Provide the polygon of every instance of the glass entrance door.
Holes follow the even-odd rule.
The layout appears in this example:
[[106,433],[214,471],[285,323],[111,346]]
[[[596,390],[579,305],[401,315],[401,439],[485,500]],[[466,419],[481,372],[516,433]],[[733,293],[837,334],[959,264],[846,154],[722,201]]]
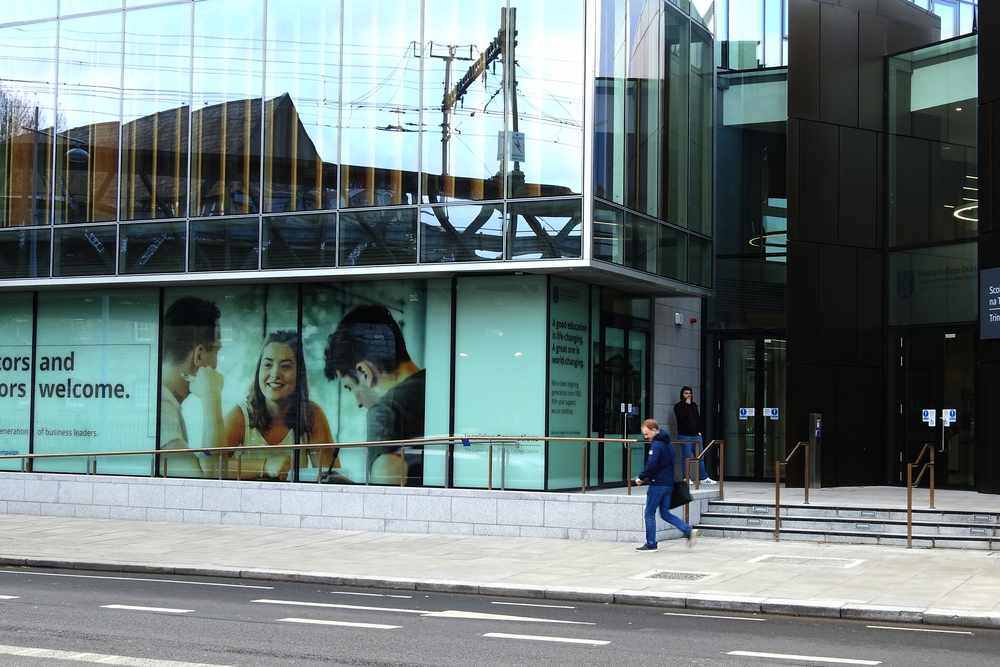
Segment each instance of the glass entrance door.
[[[720,359],[717,385],[720,389],[719,414],[717,421],[721,423],[721,435],[725,445],[725,473],[727,477],[758,479],[773,478],[774,464],[777,458],[785,456],[785,340],[761,336],[748,338],[724,339],[719,346]],[[770,418],[766,409],[777,409],[777,418]]]
[[[603,348],[602,363],[595,370],[594,380],[596,404],[595,414],[600,416],[599,431],[605,437],[617,437],[642,438],[640,427],[646,414],[647,358],[648,336],[646,332],[606,326],[603,330]],[[621,443],[606,443],[601,447],[599,484],[604,485],[624,482],[628,473],[625,451]],[[633,476],[640,470],[643,463],[643,451],[640,446],[632,450]],[[623,404],[627,410],[624,414],[620,408]],[[633,411],[628,414],[627,409],[631,404]]]
[[[959,488],[968,488],[974,485],[975,412],[975,335],[971,328],[945,330],[938,328],[933,330],[907,331],[898,336],[900,365],[897,375],[898,417],[898,446],[901,464],[899,482],[905,484],[905,464],[915,461],[925,443],[932,443],[936,450],[935,481],[937,485]],[[941,417],[941,409],[956,410],[956,422],[945,428]],[[933,428],[923,421],[923,410],[935,410],[936,423]]]

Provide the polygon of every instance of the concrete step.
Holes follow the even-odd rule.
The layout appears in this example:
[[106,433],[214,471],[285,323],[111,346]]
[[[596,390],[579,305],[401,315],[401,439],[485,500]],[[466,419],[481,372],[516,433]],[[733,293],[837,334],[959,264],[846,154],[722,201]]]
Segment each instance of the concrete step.
[[[847,507],[811,504],[807,505],[800,502],[786,503],[781,504],[782,517],[842,518],[865,522],[886,520],[893,521],[906,521],[907,515],[906,508],[853,506]],[[985,511],[961,511],[930,508],[924,507],[913,507],[913,520],[937,523],[953,523],[1000,526],[1000,513]],[[774,503],[756,503],[736,501],[711,501],[708,508],[709,512],[745,514],[753,516],[774,516]]]
[[[787,516],[782,514],[782,529],[796,529],[817,532],[873,533],[883,535],[905,535],[907,528],[906,519],[875,519],[827,516]],[[1000,524],[979,524],[951,521],[929,521],[922,517],[913,521],[913,531],[926,536],[949,537],[1000,538]],[[701,514],[700,520],[703,525],[738,528],[747,527],[757,528],[764,527],[774,528],[773,510],[771,515],[708,511]]]
[[[872,544],[905,547],[907,542],[905,534],[883,533],[864,531],[838,530],[817,530],[798,528],[788,528],[783,520],[780,536],[781,541],[803,541],[827,543],[856,544]],[[1000,549],[1000,537],[988,537],[953,535],[931,535],[918,533],[915,529],[911,546],[929,548],[946,548],[992,550]],[[700,523],[696,526],[704,536],[746,539],[774,540],[773,517],[767,525],[755,526],[731,526]]]

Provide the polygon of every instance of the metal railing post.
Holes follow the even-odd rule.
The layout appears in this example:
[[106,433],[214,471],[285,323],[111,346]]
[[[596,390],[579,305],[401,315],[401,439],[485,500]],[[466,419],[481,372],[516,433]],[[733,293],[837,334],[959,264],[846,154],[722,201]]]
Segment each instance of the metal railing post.
[[907,548],[912,548],[912,474],[913,464],[909,463],[907,465]]
[[492,441],[488,446],[488,490],[492,490],[493,458],[492,460],[493,446]]
[[581,485],[581,493],[586,494],[587,470],[587,459],[588,447],[585,441],[582,448],[582,462]]
[[364,450],[365,454],[364,459],[364,464],[365,474],[364,478],[366,487],[370,484],[370,478],[369,455],[369,448],[365,446]]
[[930,459],[931,473],[929,481],[930,489],[929,508],[933,509],[935,506],[934,496],[935,488],[935,448],[931,446],[930,451]]
[[804,447],[804,504],[809,504],[810,473],[809,445],[807,441]]
[[625,450],[626,456],[627,485],[627,495],[631,496],[632,490],[632,482],[633,480],[631,464],[631,451],[628,443],[622,443]]

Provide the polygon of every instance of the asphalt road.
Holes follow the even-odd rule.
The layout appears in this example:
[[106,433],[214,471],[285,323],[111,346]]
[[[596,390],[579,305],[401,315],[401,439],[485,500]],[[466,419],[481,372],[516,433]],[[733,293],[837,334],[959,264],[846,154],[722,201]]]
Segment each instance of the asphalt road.
[[1000,652],[1000,632],[992,631],[731,614],[709,614],[640,607],[328,587],[314,585],[74,572],[0,568],[0,666],[35,667],[104,664],[138,667],[191,667],[204,665],[242,667],[383,666],[454,666],[706,665],[731,667],[785,665],[947,665],[951,667],[994,665]]

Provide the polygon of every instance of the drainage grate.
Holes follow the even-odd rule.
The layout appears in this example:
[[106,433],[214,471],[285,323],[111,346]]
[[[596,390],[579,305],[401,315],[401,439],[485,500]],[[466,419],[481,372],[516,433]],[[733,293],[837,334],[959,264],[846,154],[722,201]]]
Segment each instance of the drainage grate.
[[865,561],[862,559],[851,559],[808,557],[798,557],[765,555],[749,560],[748,563],[763,563],[777,565],[798,565],[820,567],[851,568]]
[[672,580],[679,581],[699,581],[714,575],[706,573],[679,571],[654,571],[643,578],[656,579]]

